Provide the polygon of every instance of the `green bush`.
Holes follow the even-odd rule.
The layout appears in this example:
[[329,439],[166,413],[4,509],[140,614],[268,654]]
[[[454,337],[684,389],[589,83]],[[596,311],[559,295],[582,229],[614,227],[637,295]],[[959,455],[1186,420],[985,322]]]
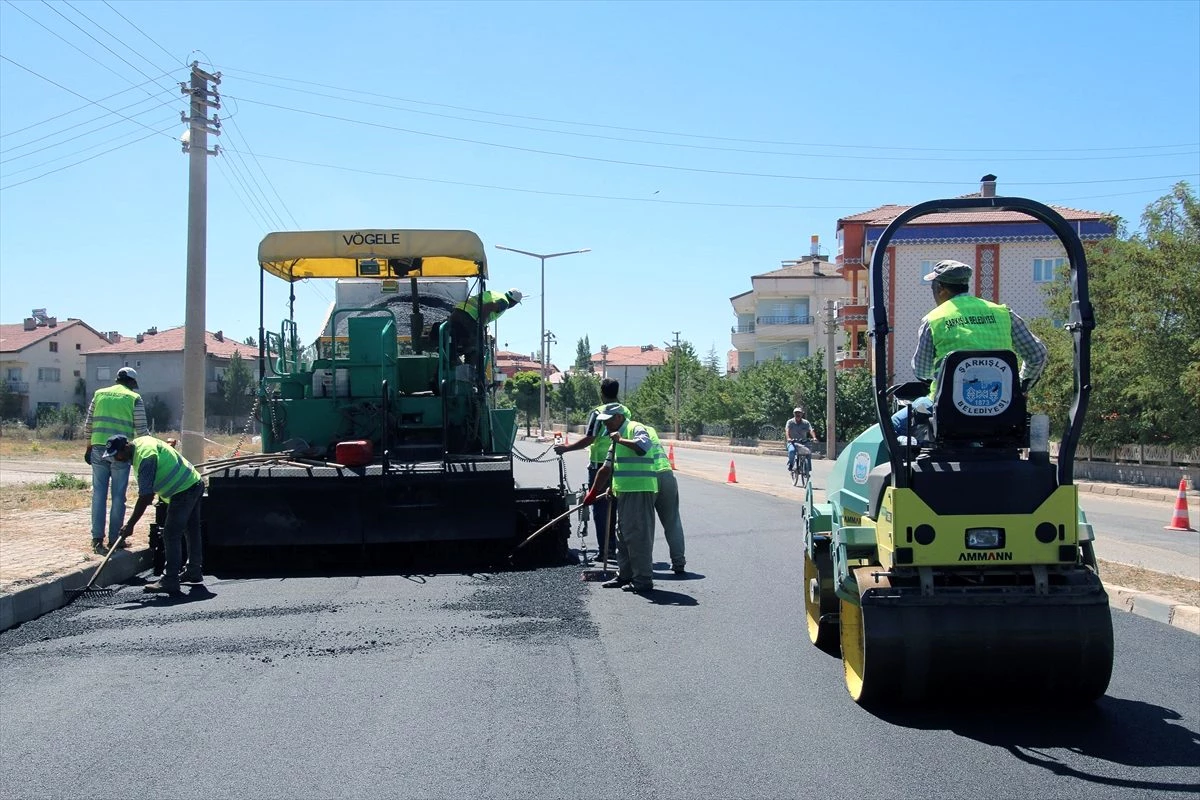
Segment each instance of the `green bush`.
[[67,473],[59,472],[49,482],[45,484],[45,488],[52,490],[76,490],[87,489],[90,485],[90,483]]

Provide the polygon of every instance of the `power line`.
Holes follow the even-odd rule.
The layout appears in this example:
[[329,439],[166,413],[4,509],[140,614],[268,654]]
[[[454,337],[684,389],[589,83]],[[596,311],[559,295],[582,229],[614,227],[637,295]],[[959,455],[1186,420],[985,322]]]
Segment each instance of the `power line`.
[[[41,2],[78,30],[83,33],[111,54],[146,78],[150,79],[149,75],[117,53],[61,12],[49,3],[48,0],[41,0]],[[69,7],[108,35],[113,36],[85,15],[80,12],[64,0]],[[114,71],[114,74],[118,74],[123,80],[129,80],[125,76],[121,76]],[[118,43],[121,40],[117,39]]]
[[[96,101],[93,101],[81,94],[60,84],[53,80],[1,54],[0,58],[9,63],[85,101],[102,109],[110,114],[115,114],[126,120],[134,123],[154,133],[163,133],[165,132],[155,130],[133,118],[129,117],[107,108]],[[169,138],[174,138],[167,134]]]
[[859,206],[828,206],[810,205],[717,203],[673,200],[654,197],[614,196],[541,190],[404,175],[399,174],[296,159],[259,153],[258,157],[289,163],[381,177],[387,177],[403,180],[540,195],[590,199],[707,207],[764,209],[809,209],[834,210],[854,208]]
[[[131,132],[127,131],[126,132],[73,152],[44,161],[37,164],[6,172],[3,177],[11,177],[18,174],[36,169],[52,163],[76,156],[95,149],[111,142],[119,140],[129,136]],[[172,121],[170,119],[157,121],[156,125],[162,125]]]
[[[242,77],[243,81],[279,89],[401,112],[513,129],[620,142],[696,150],[803,158],[842,159],[878,161],[898,161],[954,163],[976,163],[980,156],[964,157],[934,158],[923,156],[863,155],[854,154],[787,152],[783,151],[657,141],[574,131],[557,130],[533,126],[479,119],[408,108],[304,89],[300,89]],[[996,163],[1060,161],[1089,161],[1120,160],[1198,155],[1200,150],[1190,150],[1182,152],[1162,153],[1142,153],[1118,155],[1010,157],[988,157],[988,161]]]
[[[86,130],[76,135],[18,155],[14,155],[0,160],[0,164],[27,157],[35,153],[49,149],[122,123],[124,121],[118,119],[97,127]],[[103,119],[106,114],[61,130],[50,133],[21,144],[6,148],[2,152],[8,153],[15,150],[24,148],[48,138],[61,135],[91,122]],[[123,111],[145,102],[145,97],[135,102],[116,110]],[[139,116],[157,110],[157,105],[135,114]]]
[[154,134],[165,133],[166,129],[162,131],[151,130],[151,133],[144,135],[137,139],[110,149],[73,163],[46,172],[16,183],[0,186],[0,191],[5,191],[32,182],[48,175],[63,171],[72,167],[86,162],[131,145],[149,138]]
[[[961,185],[961,181],[941,181],[871,178],[855,178],[820,176],[809,176],[727,170],[671,165],[607,158],[524,147],[434,133],[291,107],[238,96],[239,101],[316,117],[444,140],[509,150],[592,162],[690,173],[765,178],[779,180],[801,180],[818,182],[929,185]],[[1173,179],[1187,176],[1146,176],[1130,178],[1096,179],[1077,181],[1036,181],[1014,180],[1014,184],[1033,186],[1052,185],[1073,185]]]
[[146,33],[139,27],[116,9],[106,0],[101,0],[106,6],[161,50],[172,60],[178,60],[180,64],[186,66],[186,62],[173,55],[160,44]]
[[992,149],[960,148],[935,148],[898,146],[852,145],[841,143],[796,142],[717,136],[565,120],[500,112],[448,104],[424,101],[292,78],[239,69],[235,68],[224,70],[233,74],[251,75],[358,94],[409,103],[501,117],[551,123],[676,137],[770,145],[804,147],[821,147],[851,149],[927,152],[998,153],[1008,152],[1051,153],[1105,152],[1112,151],[1155,149],[1163,149],[1200,146],[1200,141],[1177,144],[1145,145],[1093,148],[1000,148]]
[[251,148],[246,137],[232,117],[227,118],[232,124],[232,128],[241,138],[246,150],[252,157],[260,173],[261,173],[285,212],[291,220],[294,228],[300,228],[299,224],[282,197],[274,185],[269,176],[263,168],[257,156]]
[[[44,119],[38,122],[32,123],[23,127],[6,132],[0,133],[0,138],[4,138],[17,133],[52,122],[54,120],[87,109],[91,105],[108,100],[135,89],[143,87],[147,83],[155,81],[145,81],[145,82],[123,89],[101,98],[97,101],[88,103],[60,113]],[[77,124],[82,124],[102,118],[104,115]],[[169,75],[169,72],[159,76],[160,78]],[[25,145],[13,145],[14,149]],[[137,103],[144,102],[140,99]],[[48,137],[55,134],[47,134]],[[125,108],[131,107],[127,105]],[[136,103],[130,105],[136,105]]]

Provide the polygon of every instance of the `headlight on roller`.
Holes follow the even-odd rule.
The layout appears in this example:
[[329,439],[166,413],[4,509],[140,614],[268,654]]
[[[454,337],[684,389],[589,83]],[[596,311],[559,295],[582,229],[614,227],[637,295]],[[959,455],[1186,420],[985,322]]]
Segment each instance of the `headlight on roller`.
[[1004,529],[998,528],[972,528],[965,531],[965,548],[970,549],[980,550],[991,549],[999,549],[1004,547],[1005,539]]

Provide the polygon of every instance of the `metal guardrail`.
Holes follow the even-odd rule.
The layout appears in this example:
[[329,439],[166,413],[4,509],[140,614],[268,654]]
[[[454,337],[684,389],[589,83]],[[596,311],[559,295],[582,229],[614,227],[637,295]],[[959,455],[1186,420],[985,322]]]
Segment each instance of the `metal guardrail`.
[[756,323],[762,325],[808,325],[813,323],[813,316],[761,316],[756,318]]
[[748,324],[741,324],[731,327],[731,333],[751,333],[755,332],[755,324],[750,323]]
[[29,391],[29,385],[27,381],[9,380],[5,380],[4,383],[8,391],[19,394],[27,394]]

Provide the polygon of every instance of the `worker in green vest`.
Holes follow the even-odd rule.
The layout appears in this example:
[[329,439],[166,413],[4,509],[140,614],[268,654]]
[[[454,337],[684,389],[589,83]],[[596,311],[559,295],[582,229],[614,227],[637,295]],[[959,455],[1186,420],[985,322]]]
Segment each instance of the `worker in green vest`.
[[[200,502],[205,488],[199,472],[166,442],[151,436],[143,436],[130,440],[123,436],[114,436],[108,440],[103,458],[118,463],[131,463],[138,480],[138,498],[129,520],[121,530],[121,537],[128,537],[155,496],[168,505],[167,518],[162,532],[165,554],[165,568],[160,580],[142,587],[145,592],[181,595],[180,583],[202,583],[202,552]],[[182,546],[185,535],[188,549],[187,569],[182,562]]]
[[[923,318],[912,363],[913,372],[918,379],[931,381],[929,398],[936,398],[936,376],[946,355],[957,350],[1011,350],[1022,360],[1019,377],[1021,391],[1027,393],[1040,376],[1047,361],[1047,347],[1028,327],[1022,318],[1006,306],[978,298],[969,293],[972,271],[970,265],[954,260],[941,260],[923,279],[931,284],[936,307]],[[902,430],[907,422],[907,407],[892,417],[893,425]]]
[[[99,554],[106,552],[105,545],[106,517],[109,548],[118,543],[120,547],[128,547],[128,541],[119,538],[118,533],[124,521],[126,498],[130,472],[128,464],[106,462],[102,457],[107,441],[113,436],[120,435],[130,439],[149,433],[144,402],[139,394],[136,369],[129,367],[118,369],[115,385],[96,390],[90,402],[84,419],[84,437],[87,443],[83,460],[92,467],[92,503],[91,526],[92,551]],[[111,504],[106,513],[106,504],[111,494]]]
[[653,466],[657,483],[655,502],[655,511],[664,529],[664,534],[668,547],[670,560],[674,574],[680,576],[686,575],[685,542],[679,507],[679,495],[678,484],[666,450],[662,445],[655,428],[646,426],[652,442],[650,454],[654,462]]
[[[616,379],[605,378],[600,385],[602,403],[593,409],[587,418],[584,436],[569,445],[555,445],[554,450],[559,454],[589,448],[588,487],[592,486],[600,469],[606,460],[612,444],[605,425],[599,418],[607,405],[618,403],[619,383]],[[615,536],[618,509],[609,496],[596,498],[592,506],[592,515],[594,520],[598,554],[603,558],[606,536],[608,539],[608,553],[615,556],[617,547]],[[628,418],[629,411],[622,405],[622,413]],[[612,529],[608,527],[611,503]]]
[[[467,364],[476,360],[480,335],[479,326],[481,315],[481,295],[475,294],[456,305],[449,316],[450,336],[452,342],[454,355],[464,357]],[[488,290],[482,293],[482,320],[485,327],[493,322],[502,314],[520,302],[523,296],[519,290],[511,289],[507,292],[499,293]]]
[[645,593],[653,590],[653,561],[652,556],[655,504],[658,484],[654,466],[655,460],[651,454],[653,442],[645,425],[627,418],[625,407],[618,403],[609,403],[597,417],[605,424],[611,443],[615,443],[588,496],[593,499],[604,490],[611,474],[611,491],[616,498],[620,523],[617,533],[621,545],[618,552],[618,573],[615,579],[601,585],[605,588],[620,588],[626,591]]

